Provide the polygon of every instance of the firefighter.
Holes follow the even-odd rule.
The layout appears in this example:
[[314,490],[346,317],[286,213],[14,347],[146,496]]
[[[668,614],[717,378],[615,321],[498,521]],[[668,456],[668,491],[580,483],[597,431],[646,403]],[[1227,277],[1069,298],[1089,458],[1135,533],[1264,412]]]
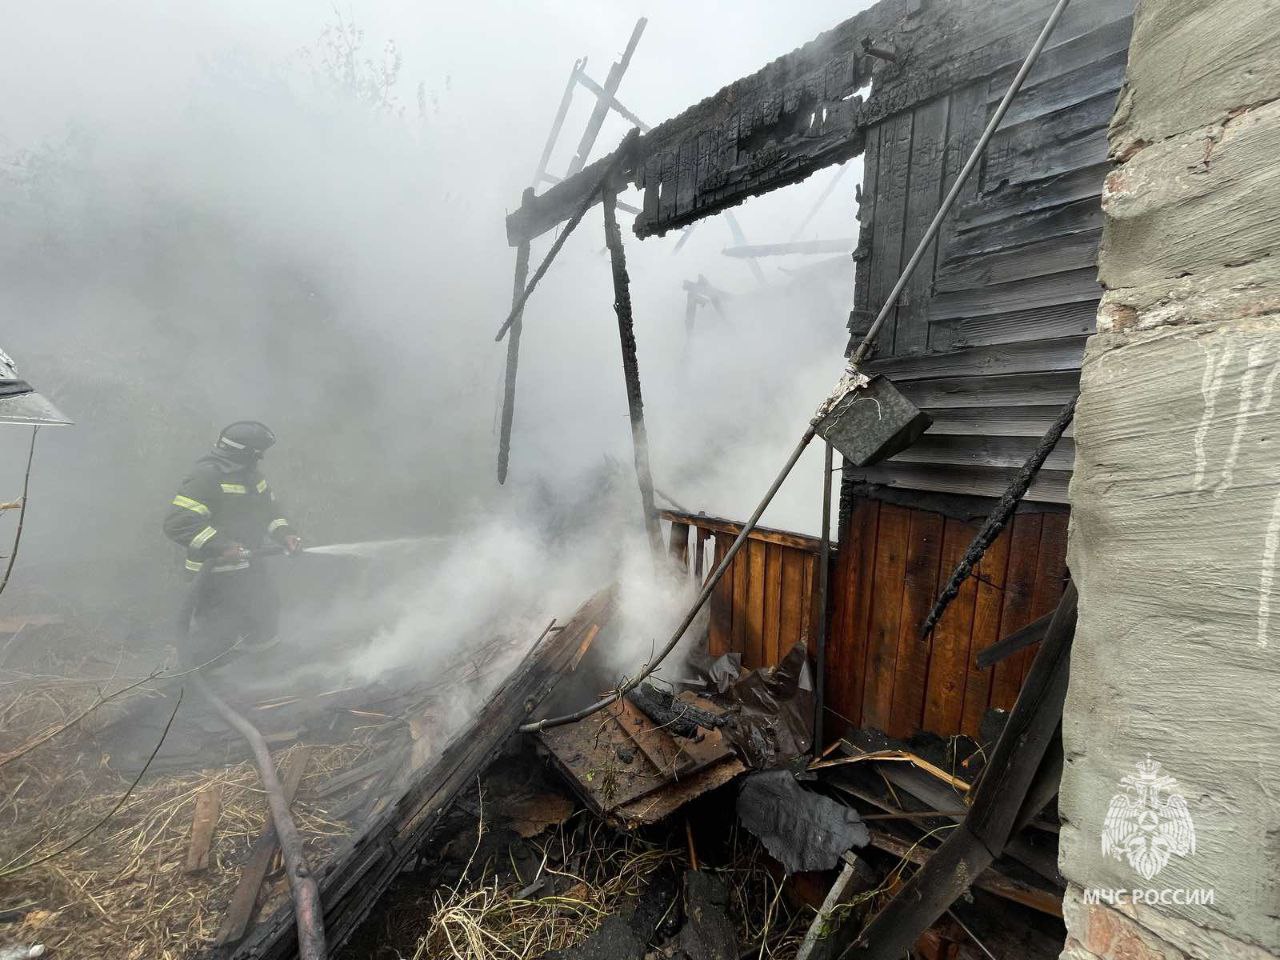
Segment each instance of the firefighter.
[[293,555],[302,545],[258,466],[263,455],[275,442],[273,431],[258,421],[237,421],[222,430],[212,451],[198,461],[172,501],[164,521],[164,534],[185,549],[185,569],[196,579],[190,608],[189,637],[184,639],[182,654],[186,666],[201,665],[234,647],[251,651],[264,649],[275,639],[278,622],[278,596],[265,564],[255,559],[255,552],[271,539]]

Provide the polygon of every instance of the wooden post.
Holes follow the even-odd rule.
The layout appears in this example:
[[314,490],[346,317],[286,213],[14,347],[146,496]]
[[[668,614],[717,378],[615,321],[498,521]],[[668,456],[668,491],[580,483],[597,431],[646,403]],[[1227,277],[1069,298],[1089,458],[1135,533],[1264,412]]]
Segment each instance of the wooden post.
[[604,83],[602,94],[597,94],[597,101],[582,137],[576,154],[569,167],[566,179],[580,172],[585,165],[589,155],[609,110],[638,43],[647,24],[647,19],[642,17],[636,23],[632,34],[620,60],[611,67]]
[[[508,333],[506,369],[498,459],[498,483],[504,484],[508,473],[510,446],[514,412],[515,391],[523,310],[521,308]],[[513,282],[513,310],[524,292],[529,272],[530,241],[526,238],[518,245]],[[526,189],[524,196],[526,202],[532,198],[534,192],[532,187]]]
[[[586,62],[585,58],[575,62],[572,69],[551,127],[533,179],[533,187],[537,188],[546,175],[549,162],[571,104],[576,83],[585,68]],[[532,195],[526,193],[523,203],[527,203]]]
[[603,188],[603,206],[606,243],[610,252],[614,290],[614,308],[617,316],[633,440],[635,468],[640,489],[645,522],[654,557],[660,556],[663,549],[661,530],[654,501],[653,481],[650,469],[646,429],[643,416],[643,407],[628,276],[623,245],[616,214],[616,188],[610,183]]

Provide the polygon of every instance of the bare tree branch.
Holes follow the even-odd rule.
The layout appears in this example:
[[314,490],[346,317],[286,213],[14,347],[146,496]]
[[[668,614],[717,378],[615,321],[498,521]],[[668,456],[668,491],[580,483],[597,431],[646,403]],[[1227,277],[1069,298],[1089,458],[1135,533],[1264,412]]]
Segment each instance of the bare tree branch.
[[0,581],[0,594],[4,591],[10,578],[16,559],[23,529],[28,500],[28,492],[36,438],[40,426],[33,426],[27,462],[25,471],[22,495],[20,501],[18,520],[14,540],[3,577]]

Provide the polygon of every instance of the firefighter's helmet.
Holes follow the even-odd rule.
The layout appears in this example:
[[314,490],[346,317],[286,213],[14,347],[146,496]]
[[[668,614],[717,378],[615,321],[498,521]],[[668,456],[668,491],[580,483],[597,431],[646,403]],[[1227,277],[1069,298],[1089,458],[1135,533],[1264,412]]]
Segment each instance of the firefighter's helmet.
[[260,459],[264,452],[277,442],[274,433],[263,423],[256,421],[237,421],[227,426],[221,431],[216,445],[218,450],[237,459]]
[[40,425],[66,425],[72,422],[47,399],[35,391],[33,387],[17,373],[13,360],[0,348],[0,423]]

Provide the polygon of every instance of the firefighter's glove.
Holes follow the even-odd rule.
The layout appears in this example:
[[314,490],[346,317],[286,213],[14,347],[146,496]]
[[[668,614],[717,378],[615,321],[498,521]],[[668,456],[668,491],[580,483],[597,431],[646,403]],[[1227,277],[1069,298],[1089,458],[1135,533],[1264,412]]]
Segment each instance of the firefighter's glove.
[[248,560],[250,556],[249,551],[242,545],[237,543],[229,546],[224,549],[220,555],[220,559],[227,561],[231,561],[236,562]]
[[284,547],[287,554],[292,555],[296,554],[302,550],[302,538],[296,535],[291,534],[284,537]]

